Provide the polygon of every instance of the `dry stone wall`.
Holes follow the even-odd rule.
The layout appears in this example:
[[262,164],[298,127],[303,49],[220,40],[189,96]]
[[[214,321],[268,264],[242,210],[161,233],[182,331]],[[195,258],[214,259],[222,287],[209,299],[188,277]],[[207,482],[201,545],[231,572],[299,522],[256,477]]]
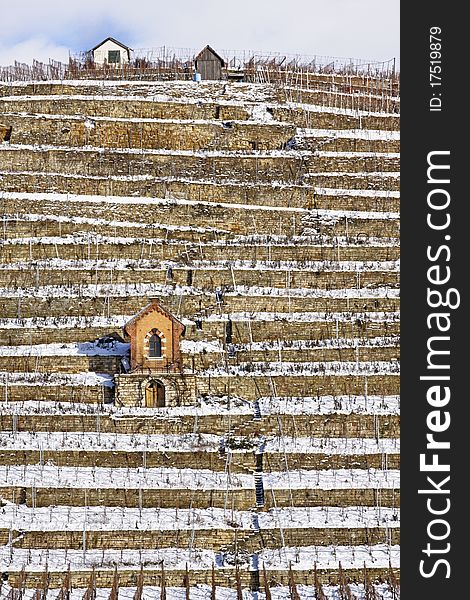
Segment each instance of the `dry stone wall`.
[[[297,85],[172,81],[77,81],[0,84],[0,289],[3,310],[0,319],[0,475],[2,567],[12,588],[39,586],[42,574],[32,564],[48,565],[50,588],[60,587],[69,566],[74,588],[88,588],[91,572],[82,566],[95,559],[95,587],[111,586],[116,562],[121,586],[161,585],[162,563],[167,585],[183,586],[186,572],[174,557],[189,551],[188,571],[191,584],[211,584],[211,565],[217,585],[236,588],[236,563],[242,587],[258,592],[264,565],[269,586],[288,585],[289,571],[283,556],[291,556],[296,583],[313,587],[313,563],[323,583],[364,577],[353,553],[363,553],[370,576],[390,581],[397,576],[399,434],[399,265],[399,102],[397,81],[324,73],[302,79]],[[158,373],[165,388],[165,408],[145,408],[145,383],[157,373],[127,373],[127,345],[122,326],[155,297],[186,326],[181,374]],[[145,510],[187,510],[189,526],[149,526]],[[21,511],[49,511],[52,529],[35,527],[27,520],[16,526]],[[83,525],[83,508],[125,511],[105,527],[96,516]],[[205,526],[209,509],[223,511],[224,519]],[[165,557],[159,565],[141,557],[148,549]],[[331,524],[307,511],[318,508],[336,520]],[[132,514],[137,527],[126,527],[124,518]],[[277,519],[275,528],[262,525],[264,518]],[[72,551],[79,552],[81,563],[73,562]]]

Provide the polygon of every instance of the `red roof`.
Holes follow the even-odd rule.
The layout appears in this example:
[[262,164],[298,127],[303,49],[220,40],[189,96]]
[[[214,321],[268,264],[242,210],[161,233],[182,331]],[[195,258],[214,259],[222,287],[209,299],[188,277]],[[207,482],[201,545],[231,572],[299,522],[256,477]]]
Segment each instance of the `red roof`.
[[124,329],[126,333],[130,335],[130,331],[136,324],[139,320],[148,314],[155,311],[163,315],[175,323],[177,327],[183,332],[185,328],[181,321],[168,311],[162,307],[159,303],[157,299],[152,299],[150,303],[140,311],[129,321],[125,324]]

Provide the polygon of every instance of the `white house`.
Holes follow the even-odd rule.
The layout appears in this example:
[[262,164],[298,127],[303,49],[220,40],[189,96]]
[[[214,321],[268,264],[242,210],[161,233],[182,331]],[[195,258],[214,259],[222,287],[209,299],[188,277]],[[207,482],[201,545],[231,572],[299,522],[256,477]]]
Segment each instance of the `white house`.
[[132,49],[112,37],[108,37],[89,51],[92,54],[94,63],[100,65],[106,64],[113,65],[122,65],[128,63],[131,58],[131,53]]

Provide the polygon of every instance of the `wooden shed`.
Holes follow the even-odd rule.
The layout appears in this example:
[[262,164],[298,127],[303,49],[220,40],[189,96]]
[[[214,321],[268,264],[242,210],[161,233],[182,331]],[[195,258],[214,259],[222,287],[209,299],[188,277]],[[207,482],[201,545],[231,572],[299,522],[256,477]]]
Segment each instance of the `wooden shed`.
[[93,58],[94,63],[100,65],[107,64],[117,66],[129,63],[131,59],[131,53],[132,49],[112,37],[108,37],[89,51]]
[[208,44],[195,58],[195,69],[201,76],[201,80],[222,80],[222,70],[225,65],[224,59],[213,50]]

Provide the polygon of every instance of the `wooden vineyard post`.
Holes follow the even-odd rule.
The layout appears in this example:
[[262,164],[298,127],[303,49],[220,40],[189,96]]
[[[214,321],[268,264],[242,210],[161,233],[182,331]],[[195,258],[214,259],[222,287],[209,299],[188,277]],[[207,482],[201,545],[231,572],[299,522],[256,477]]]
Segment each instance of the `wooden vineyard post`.
[[140,600],[142,599],[143,591],[143,566],[141,563],[141,566],[137,582],[136,590],[133,597],[133,600]]
[[87,590],[86,590],[84,595],[83,596],[83,600],[96,600],[96,580],[95,567],[93,566],[88,585]]
[[349,586],[344,574],[342,567],[341,562],[339,562],[339,576],[338,574],[339,582],[339,595],[342,600],[354,600]]
[[392,596],[393,600],[399,600],[400,596],[400,586],[395,574],[393,570],[391,564],[391,560],[389,563],[389,586]]
[[114,571],[113,582],[109,598],[109,600],[118,600],[119,592],[119,577],[117,568],[117,564]]
[[314,580],[315,596],[315,600],[327,600],[327,598],[324,592],[321,581],[319,580],[318,576],[316,562],[314,565]]
[[69,600],[70,598],[71,586],[71,580],[70,565],[69,563],[68,569],[64,577],[60,591],[57,600]]
[[185,598],[186,600],[190,600],[190,587],[189,574],[188,565],[186,562],[185,577],[184,575],[185,594]]
[[236,566],[236,574],[235,572],[236,582],[237,600],[243,600],[243,595],[241,583],[240,573],[238,563]]
[[23,598],[25,590],[26,579],[26,575],[24,565],[19,576],[17,588],[17,594],[14,595],[14,600],[20,600]]
[[297,588],[292,569],[291,562],[289,562],[288,580],[289,584],[289,588],[291,600],[300,600],[300,596],[298,592]]
[[268,580],[267,577],[266,569],[264,563],[263,564],[263,576],[264,584],[265,596],[266,600],[272,600],[272,598]]
[[162,560],[161,571],[161,579],[160,584],[161,588],[160,595],[160,600],[166,600],[166,584],[165,577],[164,564]]
[[216,592],[215,573],[215,568],[214,564],[212,564],[211,575],[211,600],[216,600]]
[[364,600],[378,600],[379,598],[376,592],[375,588],[373,584],[370,580],[368,571],[365,562],[364,564]]
[[49,578],[50,580],[47,564],[45,570],[42,576],[40,586],[36,590],[33,596],[32,600],[46,600],[48,592],[49,586]]

